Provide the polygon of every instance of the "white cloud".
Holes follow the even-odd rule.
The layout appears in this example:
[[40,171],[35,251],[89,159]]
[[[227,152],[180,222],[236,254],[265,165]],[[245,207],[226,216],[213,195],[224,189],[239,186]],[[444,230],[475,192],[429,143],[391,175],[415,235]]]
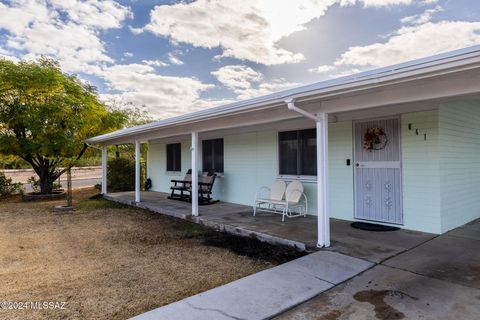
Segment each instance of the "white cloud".
[[170,53],[169,52],[168,57],[169,62],[175,65],[182,65],[185,63],[176,56],[172,53]]
[[114,1],[96,0],[83,1],[77,0],[49,0],[50,5],[59,10],[64,12],[68,15],[69,20],[79,24],[85,26],[101,29],[119,28],[124,20],[133,16],[129,8],[125,7]]
[[212,106],[216,102],[210,102],[200,99],[200,93],[213,87],[213,85],[203,83],[197,79],[185,77],[164,76],[157,74],[152,66],[144,64],[127,64],[125,65],[117,65],[104,69],[101,75],[105,80],[109,88],[117,93],[106,94],[102,95],[103,99],[126,103],[132,103],[135,105],[147,105],[153,116],[163,117],[188,112],[207,105]]
[[143,33],[144,29],[143,31],[143,28],[136,28],[134,27],[130,26],[128,27],[131,32],[135,35],[137,35]]
[[316,17],[323,15],[325,11],[333,0],[324,1],[315,3],[308,0],[276,2],[272,0],[266,1],[258,1],[250,0],[246,1],[236,0],[232,2],[199,0],[191,3],[179,3],[172,5],[157,5],[151,13],[151,21],[144,29],[160,36],[168,36],[172,41],[187,43],[200,47],[208,48],[223,47],[223,56],[225,56],[248,60],[269,65],[273,64],[297,62],[303,59],[303,55],[277,47],[276,43],[282,38],[302,29],[302,25]]
[[105,44],[99,39],[99,30],[119,27],[123,20],[131,16],[130,9],[112,1],[101,1],[55,0],[43,1],[17,0],[4,4],[0,3],[0,29],[7,30],[6,41],[6,50],[19,52],[21,58],[30,59],[43,55],[58,59],[64,71],[96,74],[100,71],[102,63],[112,63],[113,59],[106,53]]
[[307,71],[314,73],[320,73],[320,74],[329,72],[335,69],[335,67],[330,65],[323,65],[313,68],[311,68]]
[[480,22],[448,21],[435,23],[429,22],[423,24],[411,26],[405,26],[400,29],[384,43],[377,43],[365,46],[357,46],[349,48],[334,64],[338,66],[346,65],[363,66],[384,66],[402,62],[439,53],[475,45],[480,43]]
[[[197,47],[210,48],[221,47],[223,51],[220,57],[232,57],[243,60],[247,60],[267,65],[294,63],[304,60],[303,54],[279,47],[278,43],[281,39],[294,33],[305,29],[305,24],[316,18],[323,16],[331,5],[347,6],[361,3],[366,7],[374,7],[398,5],[402,5],[426,1],[402,0],[301,0],[294,1],[256,0],[234,0],[227,2],[219,0],[199,0],[191,2],[182,2],[169,5],[158,5],[150,13],[150,22],[142,29],[160,36],[168,37],[174,43],[187,43]],[[142,31],[138,28],[131,28],[132,32],[137,33]]]
[[224,85],[228,88],[234,90],[243,90],[251,88],[251,82],[258,82],[263,79],[263,75],[260,73],[247,66],[241,65],[230,65],[221,68],[211,73],[213,75]]
[[301,85],[301,83],[289,82],[282,78],[280,79],[276,79],[270,82],[263,82],[259,83],[257,87],[253,87],[243,91],[239,93],[238,98],[241,99],[247,99],[261,96],[280,91],[296,87]]
[[349,68],[341,70],[337,69],[338,68],[333,68],[333,69],[335,72],[329,74],[328,77],[331,78],[338,78],[352,75],[360,72],[363,71],[362,69],[358,68]]
[[402,18],[401,21],[403,24],[407,24],[414,25],[424,24],[432,20],[433,15],[444,10],[441,6],[436,6],[435,8],[426,10],[423,13]]
[[247,66],[243,65],[228,65],[230,66],[225,66],[212,73],[217,79],[220,82],[227,88],[236,93],[238,99],[246,99],[267,94],[300,85],[297,83],[286,82],[284,79],[276,79],[270,82],[263,81],[264,77],[262,73],[258,72]]
[[162,67],[169,66],[169,64],[163,61],[159,60],[142,60],[142,64],[143,63],[150,66],[158,67]]
[[341,5],[352,5],[356,3],[363,3],[364,8],[365,7],[384,7],[402,5],[411,5],[415,3],[424,4],[428,4],[435,3],[439,0],[340,0]]
[[130,52],[124,52],[123,55],[125,57],[130,58],[134,56],[134,54]]
[[408,5],[412,4],[413,0],[364,0],[362,1],[365,7],[379,7],[383,6],[402,5]]
[[[386,66],[461,48],[480,44],[480,22],[452,21],[431,22],[435,14],[444,10],[440,5],[433,8],[427,9],[423,13],[405,17],[401,19],[403,26],[391,34],[385,42],[380,42],[364,46],[354,46],[349,48],[331,65],[322,65],[308,70],[311,72],[325,74],[331,78],[340,77],[363,71],[368,68]],[[436,3],[436,0],[427,0],[423,3]]]

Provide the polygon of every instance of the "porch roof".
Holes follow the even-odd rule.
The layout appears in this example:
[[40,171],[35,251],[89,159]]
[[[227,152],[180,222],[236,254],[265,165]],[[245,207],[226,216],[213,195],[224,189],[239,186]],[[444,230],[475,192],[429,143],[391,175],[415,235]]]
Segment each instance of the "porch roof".
[[[263,122],[270,122],[298,118],[298,114],[279,107],[286,105],[286,100],[295,100],[297,104],[302,106],[311,112],[339,112],[363,109],[384,105],[392,105],[411,102],[465,95],[475,95],[480,94],[478,69],[480,68],[480,45],[453,51],[386,67],[307,85],[263,96],[190,113],[116,131],[87,139],[85,143],[105,145],[144,139],[153,133],[158,133],[154,138],[183,134],[189,131],[184,129],[192,127],[190,131],[208,131],[211,122],[229,117],[231,126],[252,125],[252,119],[261,119],[263,115],[268,119]],[[379,100],[377,104],[364,101],[366,96]],[[230,127],[226,122],[216,125],[220,129]],[[355,109],[347,99],[354,96]],[[250,118],[243,116],[248,113],[253,114]],[[397,90],[397,97],[393,94],[393,90]],[[392,94],[385,95],[390,89]],[[406,92],[410,97],[405,99]],[[162,135],[158,132],[166,130]],[[444,90],[447,86],[451,90]],[[464,75],[460,80],[459,76]]]

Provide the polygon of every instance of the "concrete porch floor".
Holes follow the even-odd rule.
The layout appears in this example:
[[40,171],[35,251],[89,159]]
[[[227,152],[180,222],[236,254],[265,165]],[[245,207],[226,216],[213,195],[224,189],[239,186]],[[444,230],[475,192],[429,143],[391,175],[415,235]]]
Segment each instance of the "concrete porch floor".
[[[141,192],[141,203],[134,203],[134,192],[120,192],[106,195],[106,199],[138,207],[163,214],[184,219],[230,233],[250,237],[256,237],[263,241],[291,246],[303,251],[307,250],[311,251],[316,250],[317,230],[317,219],[313,216],[291,218],[282,223],[280,215],[262,212],[253,217],[251,207],[243,205],[224,202],[199,207],[200,213],[198,217],[191,216],[191,203],[168,199],[168,194],[157,192]],[[435,235],[426,233],[406,230],[401,230],[390,232],[371,232],[352,228],[349,221],[334,219],[330,219],[331,235],[331,246],[328,250],[338,252],[377,263],[381,262],[400,253],[415,247],[435,237]]]

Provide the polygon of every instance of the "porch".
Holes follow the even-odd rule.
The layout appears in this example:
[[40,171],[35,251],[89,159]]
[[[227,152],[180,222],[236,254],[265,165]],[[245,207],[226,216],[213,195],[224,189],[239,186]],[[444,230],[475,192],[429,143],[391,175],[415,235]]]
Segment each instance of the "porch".
[[[199,216],[191,216],[191,203],[168,199],[168,194],[160,192],[141,192],[141,202],[135,202],[135,191],[105,194],[105,199],[145,209],[151,211],[187,220],[233,234],[246,237],[255,237],[263,241],[271,243],[291,246],[303,251],[317,250],[317,217],[311,216],[288,219],[282,223],[280,215],[261,212],[255,218],[252,214],[252,207],[244,205],[225,202],[219,202],[211,205],[199,206]],[[349,221],[330,218],[331,236],[331,246],[327,249],[378,263],[386,259],[423,243],[433,238],[434,234],[405,230],[399,230],[391,232],[372,232],[352,228]]]

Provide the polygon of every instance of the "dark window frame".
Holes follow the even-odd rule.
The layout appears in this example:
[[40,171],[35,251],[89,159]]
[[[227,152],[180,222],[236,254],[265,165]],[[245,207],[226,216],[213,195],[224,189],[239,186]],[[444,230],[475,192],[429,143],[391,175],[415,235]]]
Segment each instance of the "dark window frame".
[[216,139],[212,139],[202,140],[202,168],[203,172],[208,172],[212,170],[216,173],[224,173],[224,138],[218,138]]
[[[316,130],[315,128],[310,128],[306,129],[284,131],[278,132],[277,140],[278,146],[278,172],[279,176],[315,177],[317,176],[316,157],[317,157]],[[313,141],[314,146],[311,145]],[[288,150],[289,153],[285,154]],[[292,156],[294,152],[296,154]]]
[[181,143],[169,143],[171,144],[166,144],[166,171],[169,172],[181,172]]

